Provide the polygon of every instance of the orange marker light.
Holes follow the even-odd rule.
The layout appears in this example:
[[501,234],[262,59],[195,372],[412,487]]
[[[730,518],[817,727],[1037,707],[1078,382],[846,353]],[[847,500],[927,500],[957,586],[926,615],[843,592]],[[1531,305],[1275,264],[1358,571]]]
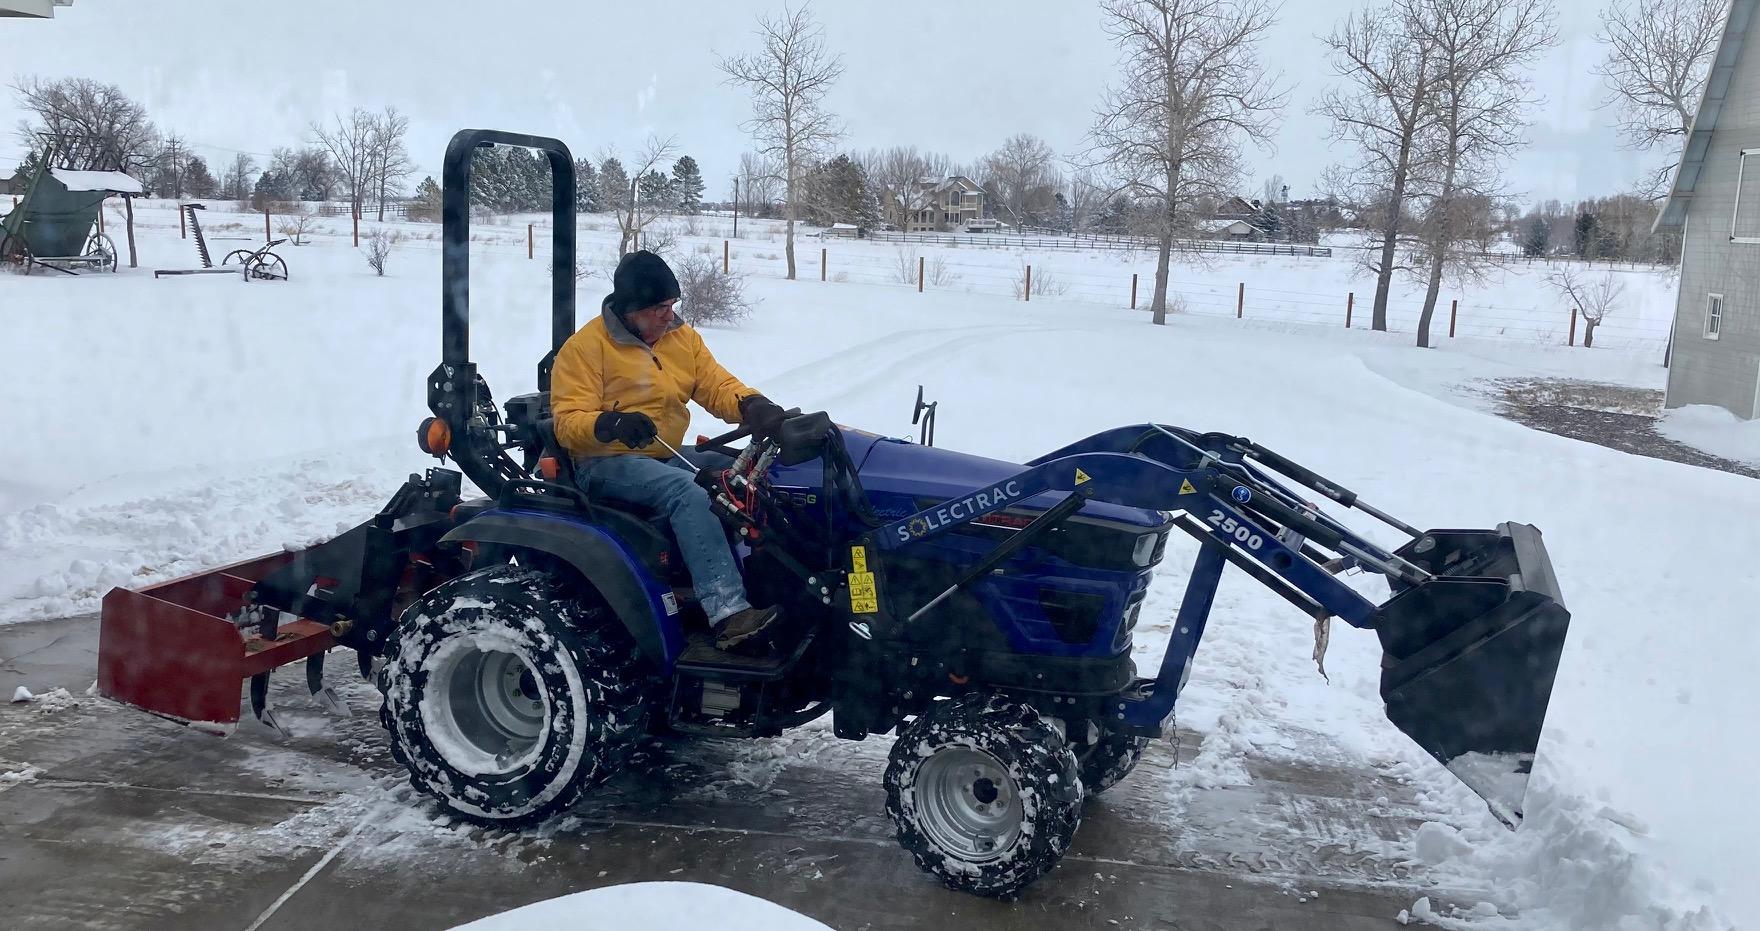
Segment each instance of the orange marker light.
[[449,450],[451,437],[450,428],[446,422],[434,417],[424,419],[417,432],[418,445],[424,452],[437,457],[444,457]]

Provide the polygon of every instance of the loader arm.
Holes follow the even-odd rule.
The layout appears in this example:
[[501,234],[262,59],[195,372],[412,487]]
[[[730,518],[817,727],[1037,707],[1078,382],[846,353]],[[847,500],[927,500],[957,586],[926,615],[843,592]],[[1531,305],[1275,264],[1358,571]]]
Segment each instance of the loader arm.
[[[1095,435],[1030,462],[1022,472],[879,527],[861,541],[882,552],[902,549],[1044,494],[1062,492],[1066,495],[929,602],[903,614],[912,623],[957,591],[976,582],[1091,501],[1179,513],[1175,524],[1201,542],[1159,671],[1121,695],[1111,711],[1133,733],[1159,734],[1172,712],[1180,683],[1202,635],[1223,569],[1231,563],[1320,621],[1335,616],[1358,628],[1376,630],[1384,650],[1381,689],[1388,719],[1487,801],[1494,815],[1512,827],[1521,820],[1522,804],[1569,620],[1538,530],[1509,522],[1493,530],[1418,530],[1360,500],[1355,493],[1245,438],[1144,423]],[[1412,538],[1391,552],[1341,523],[1274,476],[1275,472],[1332,503],[1362,510]],[[1337,577],[1354,566],[1384,575],[1392,596],[1379,605]]]

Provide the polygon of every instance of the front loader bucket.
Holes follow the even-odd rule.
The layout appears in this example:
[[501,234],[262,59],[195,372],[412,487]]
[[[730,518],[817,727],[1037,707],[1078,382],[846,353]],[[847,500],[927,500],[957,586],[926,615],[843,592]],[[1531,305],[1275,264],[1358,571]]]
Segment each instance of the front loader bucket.
[[1389,720],[1488,802],[1493,814],[1513,829],[1521,820],[1525,795],[1569,621],[1540,532],[1528,524],[1503,523],[1495,530],[1431,530],[1396,553],[1434,575],[1433,579],[1403,589],[1379,609],[1375,625],[1384,650],[1381,690]]
[[293,560],[294,554],[283,552],[138,590],[114,589],[104,597],[101,612],[98,689],[100,694],[211,733],[228,734],[240,717],[241,687],[247,679],[326,650],[336,643],[329,626],[306,619],[279,624],[270,639],[255,629],[241,629],[234,620],[249,601],[247,595],[260,579]]

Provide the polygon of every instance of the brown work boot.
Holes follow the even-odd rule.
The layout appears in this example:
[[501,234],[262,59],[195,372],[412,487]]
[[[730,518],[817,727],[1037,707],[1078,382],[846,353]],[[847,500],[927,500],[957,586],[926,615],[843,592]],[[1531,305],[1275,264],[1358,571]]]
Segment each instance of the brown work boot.
[[716,631],[716,649],[728,652],[756,655],[766,652],[768,645],[767,633],[779,616],[779,609],[773,608],[747,608],[727,618]]

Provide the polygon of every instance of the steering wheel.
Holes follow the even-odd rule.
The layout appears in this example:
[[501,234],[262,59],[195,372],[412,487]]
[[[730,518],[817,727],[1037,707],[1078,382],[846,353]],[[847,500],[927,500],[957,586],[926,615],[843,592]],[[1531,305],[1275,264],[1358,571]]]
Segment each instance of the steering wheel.
[[[711,451],[737,459],[740,451],[728,445],[751,436],[751,428],[742,426],[730,432],[714,437],[700,440],[696,445],[696,449]],[[785,411],[785,419],[798,416],[803,412],[798,408],[792,408]]]

